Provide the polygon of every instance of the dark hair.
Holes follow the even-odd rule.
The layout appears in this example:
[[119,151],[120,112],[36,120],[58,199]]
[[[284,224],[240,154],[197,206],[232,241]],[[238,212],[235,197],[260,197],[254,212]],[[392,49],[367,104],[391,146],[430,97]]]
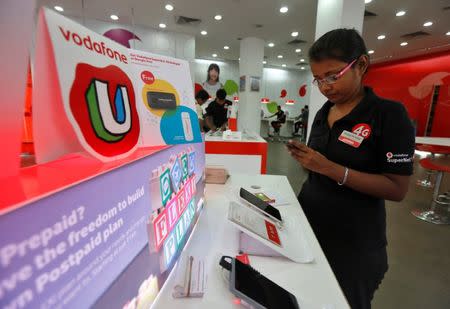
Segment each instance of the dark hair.
[[200,90],[199,90],[195,96],[196,99],[201,99],[202,101],[206,101],[209,99],[209,95],[208,92],[202,89]]
[[356,59],[362,55],[367,55],[367,49],[364,41],[359,32],[354,29],[346,29],[344,28],[340,29],[336,29],[328,32],[323,35],[316,41],[314,43],[309,50],[309,60],[318,62],[327,59],[333,59],[348,63]]
[[309,106],[307,105],[305,105],[305,108],[309,109]]
[[[206,81],[209,81],[210,79],[210,72],[211,70],[215,70],[219,73],[217,74],[220,75],[220,70],[219,66],[215,63],[211,63],[208,68],[207,73],[207,77]],[[217,82],[219,81],[219,77],[218,75]]]
[[218,91],[217,89],[216,96],[217,98],[221,100],[225,99],[227,94],[226,95],[226,91],[223,89],[219,89]]

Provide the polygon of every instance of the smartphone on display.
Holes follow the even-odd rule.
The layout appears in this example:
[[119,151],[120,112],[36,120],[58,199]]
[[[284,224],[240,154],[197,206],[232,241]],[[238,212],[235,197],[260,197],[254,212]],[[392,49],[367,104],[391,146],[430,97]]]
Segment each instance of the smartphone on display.
[[261,274],[250,266],[243,263],[236,259],[232,259],[231,265],[230,289],[232,293],[246,302],[254,308],[261,309],[276,309],[280,308],[287,309],[298,309],[300,308],[297,300],[295,296]]
[[251,205],[255,209],[261,212],[265,215],[277,222],[282,224],[282,218],[280,213],[279,210],[272,206],[268,203],[262,200],[250,192],[244,189],[245,188],[240,188],[240,197],[246,202]]

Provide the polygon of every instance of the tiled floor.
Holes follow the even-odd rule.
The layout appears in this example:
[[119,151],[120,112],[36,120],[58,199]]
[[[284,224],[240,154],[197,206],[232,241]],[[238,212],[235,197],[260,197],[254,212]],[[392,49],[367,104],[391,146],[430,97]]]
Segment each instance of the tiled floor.
[[[386,202],[387,214],[387,225],[389,264],[389,269],[372,303],[372,308],[377,309],[421,308],[432,309],[450,309],[450,225],[440,226],[421,221],[411,215],[410,211],[415,208],[427,208],[431,200],[432,192],[418,187],[414,184],[418,178],[423,178],[424,170],[418,165],[416,160],[414,175],[411,179],[409,192],[406,197],[401,203]],[[298,193],[307,173],[289,156],[283,143],[277,142],[270,142],[268,149],[268,160],[267,173],[287,176],[295,192]],[[445,176],[441,189],[450,190],[450,175]]]

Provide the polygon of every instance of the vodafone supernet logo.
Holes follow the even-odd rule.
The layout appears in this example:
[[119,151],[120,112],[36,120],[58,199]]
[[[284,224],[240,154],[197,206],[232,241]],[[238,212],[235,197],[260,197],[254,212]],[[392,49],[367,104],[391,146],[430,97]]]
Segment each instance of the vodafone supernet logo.
[[79,63],[76,68],[75,78],[70,93],[70,109],[78,127],[86,143],[96,152],[106,157],[111,157],[126,153],[135,147],[138,141],[140,132],[139,120],[135,102],[135,96],[132,84],[126,73],[116,66],[111,65],[104,68],[99,68],[83,63]]

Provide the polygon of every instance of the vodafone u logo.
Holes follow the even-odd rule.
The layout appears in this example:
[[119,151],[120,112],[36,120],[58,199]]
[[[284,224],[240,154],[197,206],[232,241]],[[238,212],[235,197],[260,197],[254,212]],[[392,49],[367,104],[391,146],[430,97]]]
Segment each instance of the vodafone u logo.
[[139,120],[136,108],[134,90],[131,82],[126,73],[116,66],[112,65],[103,68],[99,68],[83,63],[79,63],[76,68],[75,78],[70,93],[70,109],[85,141],[95,152],[105,157],[112,157],[124,154],[133,149],[137,144],[140,132],[139,124]]
[[368,139],[370,137],[371,133],[371,128],[368,124],[364,123],[361,123],[356,125],[352,128],[352,132],[357,135],[363,137],[364,139]]

